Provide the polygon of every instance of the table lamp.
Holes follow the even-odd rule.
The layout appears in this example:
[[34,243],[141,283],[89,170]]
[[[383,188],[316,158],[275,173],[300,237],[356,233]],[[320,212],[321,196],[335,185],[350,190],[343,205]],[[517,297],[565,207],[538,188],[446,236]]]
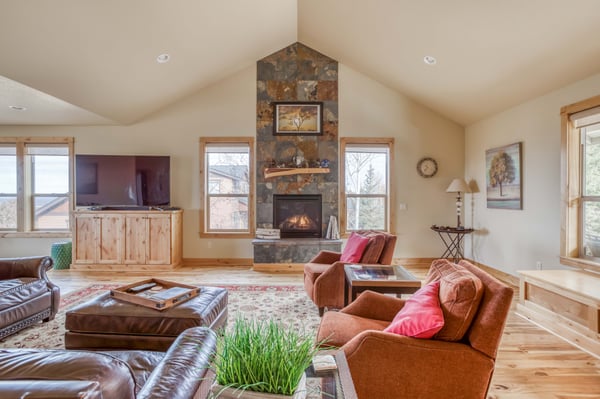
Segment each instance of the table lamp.
[[461,196],[461,192],[465,193],[470,191],[469,187],[465,180],[461,178],[455,178],[451,183],[445,192],[450,192],[457,193],[456,201],[457,223],[457,228],[461,228],[461,209],[462,203]]

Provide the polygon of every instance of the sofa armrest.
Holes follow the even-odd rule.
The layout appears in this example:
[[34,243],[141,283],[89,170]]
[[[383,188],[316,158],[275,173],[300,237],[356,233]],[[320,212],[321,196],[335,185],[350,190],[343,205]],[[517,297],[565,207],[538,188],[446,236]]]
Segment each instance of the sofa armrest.
[[325,250],[321,250],[314,258],[309,261],[309,263],[330,264],[339,261],[341,257],[341,253],[332,251]]
[[340,312],[362,317],[372,319],[389,321],[391,322],[395,316],[404,305],[405,304],[405,300],[368,290],[361,293],[357,298],[357,299],[341,310]]
[[191,399],[199,388],[207,373],[216,349],[216,333],[207,327],[195,327],[186,330],[174,341],[162,360],[154,370],[138,394],[137,399],[161,399],[165,398],[176,399]]
[[40,278],[49,281],[45,272],[53,266],[53,261],[51,257],[47,256],[38,256],[34,257],[10,258],[0,258],[0,279],[10,279],[24,277]]
[[485,398],[494,368],[494,360],[462,343],[411,338],[381,331],[369,330],[361,333],[345,344],[342,348],[346,355],[355,386],[359,397],[385,397],[441,399],[462,397],[467,398]]

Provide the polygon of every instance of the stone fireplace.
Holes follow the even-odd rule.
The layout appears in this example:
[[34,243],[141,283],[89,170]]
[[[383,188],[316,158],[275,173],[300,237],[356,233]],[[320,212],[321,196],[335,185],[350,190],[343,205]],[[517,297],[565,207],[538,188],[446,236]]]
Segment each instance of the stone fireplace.
[[320,238],[322,231],[322,215],[321,194],[307,195],[274,194],[273,199],[273,224],[274,228],[280,229],[281,238]]
[[[256,228],[280,229],[281,240],[253,239],[254,253],[254,267],[260,264],[304,264],[322,249],[340,251],[342,240],[326,240],[324,236],[331,216],[338,217],[339,184],[338,179],[338,62],[298,42],[257,61],[256,180]],[[274,134],[274,106],[275,102],[305,102],[322,104],[322,125],[320,134],[305,135],[301,134]],[[320,164],[324,161],[328,165],[326,173],[312,173],[305,171],[308,167],[303,166],[295,173],[270,177],[264,172],[269,168],[287,167],[298,159],[304,159],[308,165]],[[308,207],[307,196],[318,196],[319,209],[310,207],[303,212],[308,218],[291,219],[295,215],[279,215],[297,208]],[[287,199],[296,197],[296,205],[286,204]],[[278,198],[285,198],[281,204]]]

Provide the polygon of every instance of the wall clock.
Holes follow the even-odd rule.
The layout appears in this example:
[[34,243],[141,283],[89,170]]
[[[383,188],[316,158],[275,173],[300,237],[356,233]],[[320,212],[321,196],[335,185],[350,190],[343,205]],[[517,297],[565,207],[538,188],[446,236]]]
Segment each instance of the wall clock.
[[424,157],[418,161],[417,166],[417,171],[420,176],[425,178],[429,178],[434,176],[437,172],[438,168],[437,162],[432,158],[428,157]]

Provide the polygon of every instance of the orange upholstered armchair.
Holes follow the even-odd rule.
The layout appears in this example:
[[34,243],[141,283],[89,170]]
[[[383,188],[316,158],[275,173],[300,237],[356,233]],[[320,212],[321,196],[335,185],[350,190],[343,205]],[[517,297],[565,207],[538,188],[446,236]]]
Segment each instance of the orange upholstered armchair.
[[[344,295],[345,283],[344,262],[339,261],[343,253],[322,250],[304,266],[304,284],[306,292],[319,309],[319,313],[322,317],[325,308],[334,309],[341,309],[344,305]],[[390,265],[393,257],[397,236],[390,234],[376,231],[364,230],[355,232],[369,238],[369,242],[363,253],[359,262],[351,263]]]
[[485,399],[495,366],[495,360],[513,295],[512,289],[466,261],[461,261],[458,265],[439,260],[432,264],[426,283],[440,280],[439,297],[445,323],[443,328],[432,339],[419,339],[383,331],[391,322],[396,314],[405,305],[405,300],[369,291],[364,292],[351,304],[339,312],[327,312],[322,319],[316,341],[328,338],[331,345],[341,347],[346,356],[359,399],[382,398],[413,398],[444,399],[448,398]]

